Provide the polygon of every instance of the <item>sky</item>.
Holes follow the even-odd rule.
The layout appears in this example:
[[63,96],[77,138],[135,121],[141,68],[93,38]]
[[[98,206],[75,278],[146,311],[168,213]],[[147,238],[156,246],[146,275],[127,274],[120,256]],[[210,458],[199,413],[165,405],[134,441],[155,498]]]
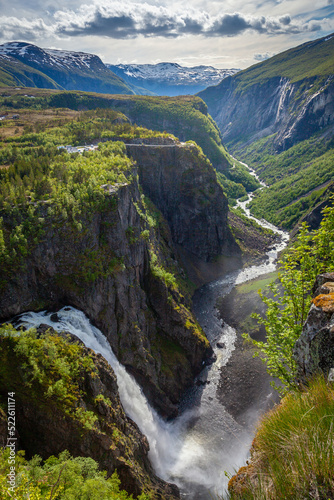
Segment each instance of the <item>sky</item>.
[[0,0],[0,43],[12,41],[24,41],[46,48],[80,51],[96,54],[106,63],[116,64],[125,63],[141,63],[176,62],[183,66],[210,65],[220,68],[234,68],[243,69],[287,49],[334,32],[334,0],[222,0],[218,1],[196,0],[149,0],[143,3],[136,0]]

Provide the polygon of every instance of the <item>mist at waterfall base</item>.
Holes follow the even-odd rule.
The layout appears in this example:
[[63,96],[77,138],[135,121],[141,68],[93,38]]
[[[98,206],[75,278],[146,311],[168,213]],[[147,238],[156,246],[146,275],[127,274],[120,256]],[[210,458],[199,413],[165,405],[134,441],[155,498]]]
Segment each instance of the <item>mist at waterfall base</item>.
[[207,367],[201,375],[207,377],[208,383],[202,392],[199,388],[193,400],[200,397],[200,407],[195,403],[191,409],[185,411],[174,421],[166,422],[149,405],[141,389],[134,379],[117,360],[105,336],[89,322],[84,313],[71,307],[65,307],[57,312],[58,322],[51,321],[51,313],[43,312],[36,313],[31,312],[21,315],[17,324],[29,327],[37,327],[41,324],[46,324],[58,331],[67,331],[77,336],[89,348],[102,355],[112,367],[116,375],[121,401],[127,415],[134,420],[148,439],[150,446],[149,457],[157,474],[164,479],[178,484],[184,491],[189,490],[184,496],[188,498],[213,498],[208,495],[208,490],[215,494],[222,494],[226,486],[227,477],[224,472],[227,465],[236,466],[237,456],[233,457],[233,451],[227,446],[231,436],[241,444],[244,451],[240,460],[245,459],[251,436],[246,441],[242,429],[220,404],[220,411],[212,402],[219,377],[219,367],[225,363],[233,346],[233,332],[229,331],[224,337],[230,337],[231,341],[224,339],[229,346],[224,354],[217,352],[217,362],[211,367]]

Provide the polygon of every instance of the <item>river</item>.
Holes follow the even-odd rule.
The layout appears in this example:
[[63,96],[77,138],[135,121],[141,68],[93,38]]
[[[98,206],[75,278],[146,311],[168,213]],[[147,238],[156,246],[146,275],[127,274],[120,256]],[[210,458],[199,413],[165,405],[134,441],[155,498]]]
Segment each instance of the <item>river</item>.
[[[26,313],[20,317],[20,323],[29,326],[38,326],[42,323],[48,324],[58,331],[66,330],[76,335],[90,348],[104,356],[116,373],[121,401],[126,412],[138,425],[142,432],[147,436],[150,446],[149,456],[156,472],[162,479],[179,484],[182,498],[189,500],[210,500],[224,494],[230,474],[245,462],[253,435],[250,430],[239,425],[226,410],[216,396],[216,392],[221,368],[226,364],[234,348],[236,337],[235,330],[220,320],[215,306],[217,299],[229,293],[234,286],[275,270],[277,255],[287,244],[288,234],[279,230],[267,222],[255,220],[264,227],[268,227],[280,235],[280,240],[268,253],[261,264],[234,271],[220,279],[204,286],[195,292],[193,299],[194,312],[212,345],[216,356],[216,361],[211,365],[204,368],[193,388],[187,392],[181,405],[180,416],[171,422],[166,422],[151,408],[138,384],[118,361],[104,335],[90,323],[84,313],[71,307],[65,307],[58,312],[59,322],[51,321],[51,314],[45,311],[37,313],[32,312]],[[251,193],[248,200],[237,204],[251,217],[247,208],[247,204],[251,198]],[[217,343],[224,346],[217,348]]]

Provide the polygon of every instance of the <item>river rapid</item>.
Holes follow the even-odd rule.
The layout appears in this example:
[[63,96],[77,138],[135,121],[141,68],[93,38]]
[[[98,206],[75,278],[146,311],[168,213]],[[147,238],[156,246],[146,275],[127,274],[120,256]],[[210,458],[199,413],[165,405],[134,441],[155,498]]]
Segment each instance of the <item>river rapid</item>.
[[117,360],[105,336],[91,324],[84,313],[71,307],[65,307],[57,313],[59,321],[55,322],[51,320],[51,312],[26,313],[20,317],[19,324],[30,327],[48,324],[58,331],[67,330],[82,340],[86,346],[103,355],[115,371],[118,383],[120,397],[126,413],[132,418],[147,437],[150,445],[149,457],[158,476],[179,486],[182,498],[192,500],[211,500],[225,494],[229,475],[246,461],[254,430],[240,426],[226,410],[216,396],[221,369],[228,361],[233,351],[236,338],[236,331],[220,319],[215,305],[218,298],[230,292],[234,286],[275,270],[277,255],[287,245],[288,235],[265,221],[260,221],[251,216],[246,206],[253,194],[250,194],[248,200],[238,203],[248,216],[256,220],[260,225],[271,229],[280,235],[280,241],[267,253],[262,263],[232,272],[219,279],[208,284],[196,291],[193,300],[194,311],[214,350],[216,357],[215,363],[203,368],[192,389],[187,392],[181,405],[179,417],[170,422],[164,421],[148,403],[140,387],[134,379]]

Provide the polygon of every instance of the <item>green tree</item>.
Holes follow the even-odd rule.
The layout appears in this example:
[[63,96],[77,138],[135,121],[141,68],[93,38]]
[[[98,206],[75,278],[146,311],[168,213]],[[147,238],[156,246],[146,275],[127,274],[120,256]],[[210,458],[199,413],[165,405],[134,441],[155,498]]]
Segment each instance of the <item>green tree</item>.
[[[306,223],[302,225],[296,241],[285,253],[279,264],[278,280],[268,285],[272,295],[271,298],[260,291],[260,296],[266,306],[266,312],[264,318],[258,314],[253,315],[259,323],[265,325],[267,336],[265,342],[250,340],[258,348],[257,353],[267,365],[267,370],[270,375],[279,380],[281,384],[271,383],[274,387],[283,393],[295,386],[296,362],[293,356],[294,345],[301,333],[311,302],[311,291],[316,275],[321,272],[334,270],[334,207],[330,206],[323,211],[324,217],[318,230],[309,233]],[[246,333],[243,338],[249,338]]]

